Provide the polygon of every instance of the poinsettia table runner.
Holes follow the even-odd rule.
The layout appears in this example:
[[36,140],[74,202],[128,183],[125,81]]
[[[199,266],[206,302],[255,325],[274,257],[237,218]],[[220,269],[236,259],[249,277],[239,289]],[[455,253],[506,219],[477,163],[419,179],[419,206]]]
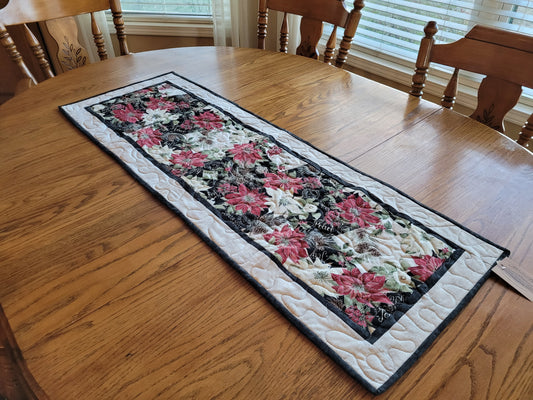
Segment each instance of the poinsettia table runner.
[[169,73],[59,108],[68,118],[181,217],[205,240],[246,277],[282,312],[312,340],[372,392],[381,393],[398,379],[474,294],[488,275],[492,266],[508,252],[411,199],[393,188],[327,155],[293,135],[250,113],[209,90],[173,73]]

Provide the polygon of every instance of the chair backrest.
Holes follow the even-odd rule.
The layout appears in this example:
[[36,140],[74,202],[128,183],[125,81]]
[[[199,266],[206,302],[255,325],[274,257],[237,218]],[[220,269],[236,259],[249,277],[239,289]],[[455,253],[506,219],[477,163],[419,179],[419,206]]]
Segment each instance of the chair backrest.
[[[478,102],[477,107],[470,117],[504,133],[504,117],[517,103],[522,92],[522,87],[533,88],[533,37],[489,27],[477,25],[462,38],[455,42],[447,44],[435,44],[434,36],[438,30],[436,22],[431,20],[424,29],[425,37],[422,39],[413,77],[410,94],[416,96],[421,96],[425,83],[428,68],[431,62],[456,68],[445,90],[441,103],[445,108],[452,108],[457,94],[458,70],[464,70],[485,75],[478,90]],[[533,133],[533,114],[523,127],[518,140],[519,144],[526,146]]]
[[28,27],[29,23],[38,22],[89,13],[91,14],[91,24],[94,41],[101,60],[106,59],[107,55],[102,34],[95,20],[93,13],[104,10],[111,10],[119,44],[121,55],[129,54],[122,15],[120,0],[4,0],[3,3],[8,3],[0,11],[0,42],[11,58],[18,66],[23,76],[23,80],[18,87],[18,91],[22,90],[37,83],[36,79],[24,61],[6,27],[14,25],[22,25],[28,42],[46,79],[53,77],[54,75],[40,43]]
[[344,33],[335,62],[336,67],[342,67],[345,62],[361,16],[361,10],[364,6],[364,0],[356,0],[351,11],[347,9],[343,0],[259,0],[258,23],[258,48],[265,49],[265,41],[267,29],[268,11],[273,10],[284,12],[284,17],[280,34],[280,51],[287,53],[289,31],[287,20],[288,13],[302,16],[300,26],[301,40],[296,52],[299,55],[319,59],[318,43],[322,35],[324,22],[329,23],[334,26],[324,52],[324,62],[331,64],[336,46],[336,35],[337,27],[344,28]]

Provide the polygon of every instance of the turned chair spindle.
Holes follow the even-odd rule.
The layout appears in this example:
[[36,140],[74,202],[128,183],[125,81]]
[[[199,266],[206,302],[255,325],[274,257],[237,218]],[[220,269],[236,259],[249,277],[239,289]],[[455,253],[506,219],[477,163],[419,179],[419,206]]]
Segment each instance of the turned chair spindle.
[[337,40],[336,32],[339,27],[345,29],[335,61],[336,66],[342,68],[346,61],[349,50],[361,16],[361,11],[364,6],[364,1],[360,0],[354,1],[353,10],[348,10],[343,0],[260,0],[258,15],[258,48],[265,49],[268,21],[268,12],[272,10],[284,12],[280,33],[280,51],[286,53],[288,49],[289,37],[288,14],[301,15],[300,29],[301,39],[295,54],[316,59],[319,59],[318,45],[323,33],[323,24],[328,23],[334,26],[327,42],[323,56],[324,62],[329,64],[333,61]]
[[[459,69],[485,75],[479,86],[477,107],[469,117],[505,134],[504,117],[518,103],[523,87],[533,88],[533,68],[527,66],[533,66],[533,36],[526,35],[478,25],[456,42],[445,44],[435,44],[434,37],[438,30],[436,22],[431,20],[424,28],[425,35],[421,41],[412,82],[410,94],[418,97],[422,96],[429,66],[433,63],[449,66],[455,68],[453,74],[444,92],[441,102],[442,106],[448,108],[453,108],[457,94]],[[517,142],[526,148],[533,133],[533,114],[523,127],[519,135]]]
[[[0,42],[13,62],[17,65],[19,70],[22,75],[22,79],[17,86],[16,93],[37,84],[37,79],[23,59],[6,27],[19,25],[23,27],[25,38],[37,61],[45,79],[52,78],[54,73],[43,49],[37,38],[26,24],[46,21],[53,26],[61,25],[60,18],[66,18],[89,13],[91,18],[91,28],[98,55],[101,61],[108,58],[101,30],[94,17],[95,12],[106,10],[111,10],[119,44],[121,56],[129,54],[122,15],[120,0],[79,0],[75,1],[67,0],[10,0],[0,11]],[[80,56],[81,50],[86,54],[85,49],[76,50],[74,57],[83,59],[83,63],[79,63],[74,59],[68,69],[79,66],[84,64],[85,58]],[[59,28],[60,33],[65,31],[68,23],[74,22],[64,20],[64,29]]]

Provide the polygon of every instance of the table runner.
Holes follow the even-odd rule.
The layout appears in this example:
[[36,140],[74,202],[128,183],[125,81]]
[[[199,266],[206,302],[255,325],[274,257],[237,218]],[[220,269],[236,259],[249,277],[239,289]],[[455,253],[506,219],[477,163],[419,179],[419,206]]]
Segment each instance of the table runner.
[[328,155],[290,133],[262,119],[204,87],[174,73],[168,73],[87,99],[59,107],[61,111],[92,140],[112,156],[143,185],[174,211],[309,338],[371,392],[381,393],[393,384],[414,362],[459,311],[465,306],[489,275],[491,267],[500,259],[508,255],[507,251],[410,198],[394,188]]

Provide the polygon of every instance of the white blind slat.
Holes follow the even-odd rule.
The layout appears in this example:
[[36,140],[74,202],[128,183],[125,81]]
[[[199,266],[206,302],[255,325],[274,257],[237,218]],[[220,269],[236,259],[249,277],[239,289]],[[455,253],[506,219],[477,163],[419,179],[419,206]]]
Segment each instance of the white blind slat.
[[420,42],[423,36],[423,29],[428,21],[435,20],[440,28],[435,40],[441,43],[447,43],[455,41],[463,37],[474,25],[479,24],[496,27],[507,30],[533,35],[533,1],[519,0],[500,1],[496,0],[411,0],[366,0],[357,32],[356,39],[357,44],[385,54],[392,54],[409,61],[414,61],[417,55]]
[[181,1],[175,0],[141,0],[137,1],[133,0],[121,0],[122,11],[129,11],[155,13],[172,14],[203,15],[211,15],[211,0],[185,0]]

